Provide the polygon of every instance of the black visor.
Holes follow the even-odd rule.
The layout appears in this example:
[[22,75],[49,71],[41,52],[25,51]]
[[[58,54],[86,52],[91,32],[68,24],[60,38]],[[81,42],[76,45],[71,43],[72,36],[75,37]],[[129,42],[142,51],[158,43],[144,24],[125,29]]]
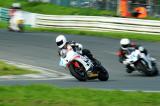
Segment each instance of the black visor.
[[125,48],[129,47],[129,45],[122,45],[123,48]]
[[57,41],[57,46],[59,46],[63,44],[63,40],[62,40],[58,42]]

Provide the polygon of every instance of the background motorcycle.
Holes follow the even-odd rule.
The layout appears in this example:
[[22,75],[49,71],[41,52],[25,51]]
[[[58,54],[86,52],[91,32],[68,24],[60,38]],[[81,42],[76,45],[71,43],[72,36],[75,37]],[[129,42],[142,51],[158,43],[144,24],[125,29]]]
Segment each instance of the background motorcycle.
[[126,55],[127,59],[126,60],[128,64],[129,62],[130,66],[131,66],[136,70],[137,70],[142,73],[146,75],[147,76],[153,76],[158,75],[159,72],[156,65],[155,61],[156,60],[148,55],[150,54],[146,55],[143,53],[142,53],[138,50],[137,50],[130,51],[130,54]]
[[14,12],[14,15],[10,17],[9,24],[9,28],[8,26],[9,30],[9,31],[22,32],[24,32],[24,21],[23,12],[18,10],[19,11]]
[[94,66],[90,59],[88,57],[84,56],[81,55],[76,52],[75,52],[72,50],[69,51],[63,55],[60,59],[60,66],[67,67],[69,70],[72,76],[74,76],[77,80],[82,81],[84,81],[98,78],[101,81],[107,81],[109,79],[109,75],[108,72],[100,63],[96,66]]

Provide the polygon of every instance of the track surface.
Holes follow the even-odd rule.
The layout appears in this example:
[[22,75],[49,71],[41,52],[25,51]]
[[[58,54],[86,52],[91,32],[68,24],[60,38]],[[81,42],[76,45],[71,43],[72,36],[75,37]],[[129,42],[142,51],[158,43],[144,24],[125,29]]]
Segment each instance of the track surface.
[[[135,72],[131,74],[127,74],[123,65],[118,62],[118,58],[115,56],[115,52],[118,50],[119,46],[119,39],[105,38],[91,37],[87,36],[83,36],[67,35],[68,40],[74,40],[83,44],[85,48],[89,48],[93,53],[102,63],[108,70],[110,75],[110,77],[109,81],[105,82],[101,82],[97,80],[94,80],[86,82],[80,82],[75,79],[71,79],[51,80],[9,80],[3,81],[5,80],[0,80],[0,85],[17,85],[44,83],[48,83],[57,85],[63,87],[86,87],[91,88],[108,89],[131,90],[145,90],[160,91],[160,76],[154,77],[146,77],[136,72]],[[57,53],[57,48],[55,43],[55,39],[58,34],[59,33],[45,33],[35,32],[33,33],[29,32],[23,33],[9,32],[4,30],[0,30],[0,59],[7,59],[7,60],[19,62],[32,65],[46,68],[56,70],[60,72],[67,73],[69,73],[57,65],[59,60]],[[137,41],[135,41],[139,44],[144,45],[144,47],[148,49],[151,53],[151,55],[157,59],[158,68],[160,69],[160,43]]]

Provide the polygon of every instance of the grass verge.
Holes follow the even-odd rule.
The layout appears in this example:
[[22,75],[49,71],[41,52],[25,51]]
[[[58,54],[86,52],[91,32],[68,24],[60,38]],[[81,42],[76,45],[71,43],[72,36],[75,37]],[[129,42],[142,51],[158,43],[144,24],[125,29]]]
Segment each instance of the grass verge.
[[94,90],[82,88],[68,88],[70,89],[64,88],[60,88],[49,85],[30,85],[28,86],[0,86],[0,105],[3,106],[52,106],[159,106],[160,102],[160,93],[153,93],[135,92],[112,91],[110,91]]
[[[29,0],[4,0],[4,1],[0,3],[0,7],[10,8],[12,4],[12,3],[17,2],[21,3],[23,8],[23,10],[32,12],[37,13],[53,15],[78,15],[95,16],[115,16],[117,17],[116,11],[102,10],[93,9],[89,8],[84,8],[70,7],[66,7],[57,5],[50,3],[43,3],[37,2],[31,3],[27,1]],[[146,18],[144,19],[155,20],[160,20],[160,18],[159,17],[155,17],[149,16]]]
[[7,22],[3,21],[0,21],[0,29],[1,29],[7,28],[8,24],[7,26]]
[[87,15],[102,16],[116,16],[116,11],[114,12],[115,11],[99,10],[87,8],[77,8],[60,6],[50,3],[39,3],[41,2],[31,3],[27,1],[29,0],[4,0],[4,1],[0,3],[0,7],[4,7],[9,8],[12,4],[14,2],[20,2],[22,4],[23,10],[32,12],[37,13],[47,14],[62,15]]
[[34,71],[26,69],[16,67],[16,66],[11,65],[4,62],[1,62],[0,60],[0,76],[7,75],[20,75],[27,74],[31,74],[40,73],[38,71]]
[[[114,31],[102,32],[90,31],[78,30],[74,29],[60,28],[36,28],[26,27],[25,30],[28,31],[33,31],[48,32],[54,32],[68,34],[72,34],[86,36],[93,36],[102,37],[117,38],[128,38],[138,40],[150,41],[159,42],[160,40],[160,35],[148,34],[137,33],[127,32],[120,32],[116,31],[112,32]],[[1,21],[0,26],[1,29],[3,29],[7,27],[7,23],[3,21]]]

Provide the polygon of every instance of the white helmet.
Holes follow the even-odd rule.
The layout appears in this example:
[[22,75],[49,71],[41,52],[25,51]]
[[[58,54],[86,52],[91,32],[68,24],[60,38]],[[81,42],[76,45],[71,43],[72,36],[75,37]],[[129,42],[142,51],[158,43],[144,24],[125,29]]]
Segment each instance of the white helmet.
[[56,42],[57,46],[60,48],[62,48],[67,42],[67,40],[65,36],[63,35],[59,35],[58,37],[57,35]]
[[123,38],[120,40],[120,44],[122,49],[126,49],[130,44],[130,40],[127,38]]
[[19,3],[14,3],[13,2],[12,7],[16,9],[20,9],[21,8],[21,4]]

